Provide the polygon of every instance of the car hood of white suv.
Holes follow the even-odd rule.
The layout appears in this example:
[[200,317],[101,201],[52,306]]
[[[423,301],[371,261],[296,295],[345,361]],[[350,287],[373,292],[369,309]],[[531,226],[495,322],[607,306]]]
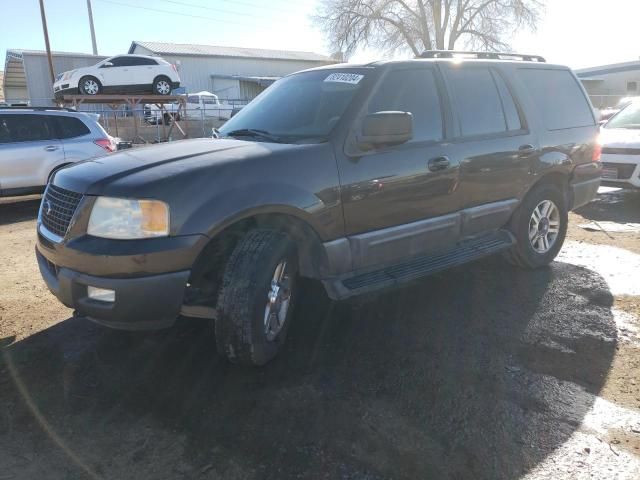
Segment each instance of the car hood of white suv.
[[600,142],[603,147],[624,148],[640,148],[640,129],[628,129],[622,128],[614,129],[602,128],[600,135]]

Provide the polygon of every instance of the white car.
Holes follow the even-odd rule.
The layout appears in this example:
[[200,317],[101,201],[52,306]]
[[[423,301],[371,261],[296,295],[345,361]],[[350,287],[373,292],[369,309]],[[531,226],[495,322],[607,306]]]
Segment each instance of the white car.
[[159,57],[136,55],[118,55],[104,60],[93,66],[81,68],[61,73],[56,78],[54,85],[54,95],[58,97],[77,94],[86,95],[142,93],[150,93],[156,95],[168,95],[180,85],[180,79],[175,66]]
[[615,115],[605,124],[601,130],[600,142],[602,146],[602,154],[601,159],[603,166],[602,180],[603,185],[627,188],[640,188],[640,100],[635,100]]
[[[230,119],[234,110],[234,106],[230,104],[221,103],[216,95],[207,91],[200,92],[186,95],[186,118],[190,120],[209,119],[213,119],[225,121]],[[177,120],[185,117],[185,112],[178,112],[178,103],[173,103],[164,105],[164,119],[163,114],[158,106],[153,104],[148,104],[144,106],[144,115],[146,120],[150,123],[154,124],[161,122],[169,123],[171,116]]]

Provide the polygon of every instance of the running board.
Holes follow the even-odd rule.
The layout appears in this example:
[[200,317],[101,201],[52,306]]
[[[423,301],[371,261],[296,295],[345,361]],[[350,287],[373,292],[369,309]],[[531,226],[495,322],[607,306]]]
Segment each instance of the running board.
[[487,256],[507,250],[515,244],[515,239],[511,233],[504,230],[500,230],[491,234],[461,242],[455,249],[444,253],[414,258],[410,261],[363,273],[356,273],[341,277],[323,280],[328,294],[333,300],[339,300],[381,289],[395,286],[482,258]]

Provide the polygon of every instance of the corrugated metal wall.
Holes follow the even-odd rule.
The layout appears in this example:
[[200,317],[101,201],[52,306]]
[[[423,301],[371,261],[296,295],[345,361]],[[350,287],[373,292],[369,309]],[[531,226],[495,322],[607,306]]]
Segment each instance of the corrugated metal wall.
[[[32,106],[50,106],[54,105],[53,98],[53,91],[47,59],[45,55],[25,53],[23,55],[27,84],[28,95]],[[56,75],[63,72],[77,68],[94,65],[106,57],[102,56],[76,56],[54,55],[53,58],[54,71]]]
[[[219,94],[220,98],[236,98],[241,94],[239,81],[231,79],[212,79],[212,76],[233,76],[231,75],[281,77],[298,71],[319,66],[325,64],[321,62],[290,60],[278,60],[251,58],[245,58],[163,55],[165,60],[178,66],[182,84],[190,92],[196,92],[204,90]],[[150,51],[138,45],[135,50],[135,54],[152,55]]]

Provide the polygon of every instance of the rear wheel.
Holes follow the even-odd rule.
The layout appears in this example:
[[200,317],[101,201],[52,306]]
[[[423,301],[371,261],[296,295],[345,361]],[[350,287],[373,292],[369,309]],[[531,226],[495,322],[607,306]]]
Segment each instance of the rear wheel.
[[170,79],[166,77],[162,76],[156,78],[153,83],[153,94],[167,96],[165,95],[170,95],[172,88]]
[[552,184],[542,184],[533,188],[525,198],[512,219],[510,227],[517,240],[517,244],[508,252],[507,257],[510,262],[520,267],[532,269],[541,267],[550,264],[555,258],[562,247],[566,234],[568,223],[568,215],[565,198],[561,189]]
[[298,278],[298,264],[295,244],[287,234],[271,230],[256,229],[246,234],[235,248],[227,263],[217,304],[217,318],[215,322],[215,333],[218,353],[233,363],[252,366],[263,365],[276,356],[284,342],[292,317]]
[[79,82],[79,89],[81,94],[86,95],[91,95],[91,96],[99,94],[101,91],[102,87],[100,83],[97,79],[93,77],[88,76],[82,78]]

